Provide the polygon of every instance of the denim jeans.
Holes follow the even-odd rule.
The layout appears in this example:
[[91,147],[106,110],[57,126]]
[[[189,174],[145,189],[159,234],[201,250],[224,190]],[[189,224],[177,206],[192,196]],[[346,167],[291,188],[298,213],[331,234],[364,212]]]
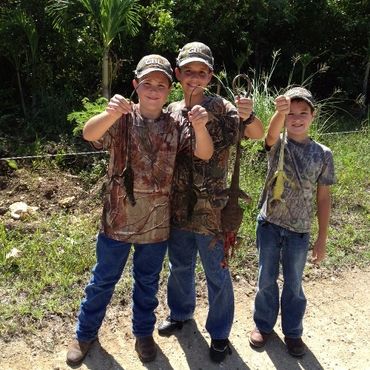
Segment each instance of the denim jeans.
[[234,314],[234,299],[232,283],[229,270],[226,268],[222,268],[221,263],[224,257],[223,243],[219,240],[213,248],[209,247],[213,237],[178,229],[172,228],[170,235],[168,251],[170,264],[170,273],[168,281],[168,295],[167,299],[170,310],[171,319],[183,321],[192,318],[195,308],[196,301],[195,286],[195,271],[197,254],[198,250],[207,281],[209,308],[206,324],[206,328],[212,339],[225,339],[229,336],[232,325]]
[[285,336],[293,338],[298,338],[302,336],[303,328],[302,322],[306,307],[306,300],[302,286],[302,277],[307,257],[309,242],[309,233],[297,233],[258,218],[257,223],[257,245],[259,256],[259,269],[256,298],[255,297],[254,318],[256,326],[259,330],[266,333],[270,333],[273,329],[278,317],[279,309],[279,288],[277,282],[279,274],[279,267],[281,261],[283,276],[283,284],[281,298],[281,315],[282,331]]
[[[115,287],[121,276],[130,252],[131,244],[110,239],[103,234],[99,234],[96,247],[96,255],[97,261],[92,271],[92,277],[85,289],[85,296],[81,303],[77,324],[76,333],[77,340],[88,341],[96,338],[105,315],[107,306],[111,300]],[[132,325],[133,333],[137,338],[152,335],[156,319],[154,311],[158,304],[157,296],[159,277],[167,247],[167,241],[158,243],[146,244],[134,244],[133,265],[133,312]]]

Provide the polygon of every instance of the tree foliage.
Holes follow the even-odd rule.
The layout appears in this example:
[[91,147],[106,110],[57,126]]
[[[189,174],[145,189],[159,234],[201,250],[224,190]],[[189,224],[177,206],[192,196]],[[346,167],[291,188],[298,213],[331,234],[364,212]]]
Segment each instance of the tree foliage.
[[[97,30],[97,37],[100,41],[100,46],[102,54],[102,95],[108,99],[110,96],[110,91],[112,75],[112,62],[110,52],[110,48],[113,41],[119,34],[123,37],[133,36],[138,32],[140,23],[139,9],[137,0],[51,0],[46,9],[48,13],[53,19],[54,27],[60,30],[65,22],[69,22],[81,16],[87,16],[88,24],[93,24]],[[81,8],[80,12],[76,13]]]
[[273,53],[279,49],[279,63],[270,81],[278,90],[290,83],[302,83],[310,76],[315,76],[310,87],[318,98],[328,97],[334,90],[339,91],[342,99],[347,102],[346,108],[357,109],[356,102],[363,104],[358,114],[365,112],[369,99],[370,45],[370,2],[366,0],[244,0],[215,1],[199,0],[93,0],[3,0],[0,4],[0,96],[2,103],[0,110],[0,131],[8,135],[16,128],[33,136],[49,137],[73,131],[67,119],[68,114],[81,108],[84,96],[93,101],[102,95],[108,97],[111,91],[128,95],[132,89],[131,82],[136,62],[147,53],[159,53],[174,61],[180,47],[187,42],[197,40],[207,43],[214,52],[216,73],[226,72],[226,79],[240,72],[263,74],[269,72]]

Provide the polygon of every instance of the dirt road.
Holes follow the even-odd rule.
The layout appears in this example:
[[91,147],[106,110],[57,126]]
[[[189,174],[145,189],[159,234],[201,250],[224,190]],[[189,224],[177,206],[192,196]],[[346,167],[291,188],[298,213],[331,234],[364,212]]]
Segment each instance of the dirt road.
[[[257,351],[250,348],[247,337],[253,326],[251,315],[254,292],[254,287],[243,281],[235,283],[236,309],[234,326],[230,337],[233,353],[220,365],[212,364],[208,358],[208,347],[210,339],[204,327],[207,306],[204,295],[200,294],[195,319],[186,325],[178,335],[163,339],[155,333],[155,337],[160,349],[156,361],[146,365],[141,364],[133,350],[134,340],[130,331],[130,307],[126,307],[123,312],[117,312],[110,308],[100,334],[100,342],[96,342],[84,362],[79,368],[83,370],[138,370],[143,369],[160,370],[209,370],[216,369],[239,370],[264,370],[268,369],[289,370],[318,370],[323,369],[370,370],[370,288],[370,268],[366,271],[348,271],[341,276],[305,283],[305,289],[308,300],[308,306],[304,323],[304,339],[308,348],[307,354],[301,359],[294,359],[287,354],[279,324],[276,328],[276,333],[263,350]],[[71,369],[65,363],[66,348],[73,329],[73,322],[67,323],[57,320],[48,324],[47,329],[31,338],[18,339],[7,343],[0,341],[0,370],[62,370]],[[157,315],[160,320],[165,317],[166,311],[163,293]]]

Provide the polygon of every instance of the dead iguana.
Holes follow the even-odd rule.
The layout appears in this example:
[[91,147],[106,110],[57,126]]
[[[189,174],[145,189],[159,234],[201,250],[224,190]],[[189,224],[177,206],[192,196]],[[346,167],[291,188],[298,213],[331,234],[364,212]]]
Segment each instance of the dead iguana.
[[[240,176],[241,141],[242,135],[242,126],[240,118],[237,132],[236,149],[234,167],[230,187],[223,192],[228,196],[228,200],[221,212],[221,218],[222,238],[224,242],[224,256],[223,266],[226,267],[228,263],[229,256],[232,257],[234,252],[234,248],[236,244],[238,232],[243,219],[243,215],[244,211],[239,204],[239,198],[244,199],[248,204],[252,199],[241,189],[239,184]],[[244,73],[236,76],[233,81],[233,91],[238,95],[249,96],[251,88],[251,83],[249,79]],[[241,77],[247,81],[247,91],[242,91],[236,86],[237,82]]]
[[290,186],[295,187],[294,182],[288,178],[284,170],[284,160],[285,148],[286,136],[287,132],[285,127],[284,127],[282,136],[277,169],[273,176],[268,183],[266,187],[270,187],[273,183],[272,196],[269,202],[269,207],[275,201],[285,202],[282,197],[284,190],[284,186],[285,180]]

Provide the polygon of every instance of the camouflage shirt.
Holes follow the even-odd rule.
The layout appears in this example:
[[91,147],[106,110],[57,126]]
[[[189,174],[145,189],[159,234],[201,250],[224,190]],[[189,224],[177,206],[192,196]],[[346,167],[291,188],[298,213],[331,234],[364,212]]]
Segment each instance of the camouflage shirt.
[[[170,214],[169,205],[169,199],[176,155],[180,150],[188,150],[185,146],[189,144],[189,131],[177,121],[168,113],[162,113],[160,117],[154,120],[143,119],[140,115],[136,104],[131,115],[122,116],[104,135],[100,141],[100,146],[109,151],[110,155],[107,177],[107,185],[101,225],[101,231],[110,238],[122,241],[136,243],[151,243],[158,242],[168,239]],[[128,135],[130,136],[131,162],[134,175],[134,194],[136,203],[133,207],[128,200],[123,181],[123,174],[126,164]],[[131,126],[127,135],[126,136],[127,127]]]
[[[171,199],[171,226],[207,235],[214,235],[220,233],[220,213],[227,200],[227,196],[222,194],[226,187],[229,153],[229,147],[235,143],[237,130],[239,123],[239,117],[236,109],[231,103],[220,97],[206,97],[201,105],[205,108],[211,117],[206,126],[212,138],[214,145],[214,154],[210,160],[204,161],[192,156],[190,150],[179,153],[176,163]],[[187,113],[184,100],[170,104],[168,110],[177,114],[176,120],[182,115],[186,117]],[[196,201],[193,211],[188,209]]]
[[331,185],[335,183],[335,179],[334,166],[332,152],[325,146],[310,139],[303,143],[297,142],[287,137],[284,152],[284,170],[289,181],[284,181],[284,191],[282,195],[282,201],[272,200],[272,192],[274,181],[271,180],[277,168],[281,143],[281,137],[276,144],[268,149],[268,170],[264,189],[260,199],[260,216],[272,223],[299,233],[306,233],[310,231],[313,208],[313,199],[318,185]]

